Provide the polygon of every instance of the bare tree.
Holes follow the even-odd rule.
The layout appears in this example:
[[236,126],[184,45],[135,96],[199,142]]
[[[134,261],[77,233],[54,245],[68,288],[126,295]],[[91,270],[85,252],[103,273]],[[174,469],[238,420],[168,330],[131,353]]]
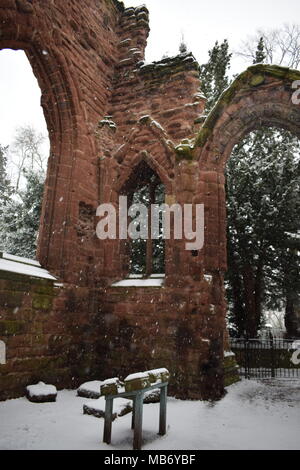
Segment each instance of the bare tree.
[[241,43],[240,50],[235,52],[236,55],[245,58],[245,60],[254,62],[255,58],[257,45],[262,38],[264,44],[265,60],[266,63],[279,65],[288,67],[298,69],[300,64],[300,25],[294,24],[285,24],[280,28],[269,30],[263,30],[259,29],[254,36],[251,36]]
[[34,128],[29,125],[18,127],[12,144],[10,147],[11,162],[15,168],[12,171],[15,182],[15,188],[18,192],[20,185],[21,179],[24,171],[29,170],[43,172],[45,171],[46,159],[42,152],[41,147],[45,140],[45,136],[42,134],[37,132]]

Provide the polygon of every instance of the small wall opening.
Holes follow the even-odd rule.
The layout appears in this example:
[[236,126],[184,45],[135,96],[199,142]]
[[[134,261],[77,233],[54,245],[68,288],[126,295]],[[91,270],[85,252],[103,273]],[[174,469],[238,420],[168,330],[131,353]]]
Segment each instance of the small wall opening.
[[[141,275],[145,277],[155,274],[165,274],[165,242],[163,235],[162,220],[159,221],[159,233],[157,238],[153,240],[152,233],[152,224],[151,209],[155,205],[162,205],[165,201],[165,188],[156,172],[152,168],[142,161],[134,171],[121,192],[128,197],[128,206],[139,205],[143,205],[147,211],[147,226],[142,227],[140,223],[129,217],[129,223],[136,224],[136,228],[141,234],[139,238],[135,239],[128,239],[127,244],[128,269],[130,275]],[[146,232],[146,238],[142,234]]]

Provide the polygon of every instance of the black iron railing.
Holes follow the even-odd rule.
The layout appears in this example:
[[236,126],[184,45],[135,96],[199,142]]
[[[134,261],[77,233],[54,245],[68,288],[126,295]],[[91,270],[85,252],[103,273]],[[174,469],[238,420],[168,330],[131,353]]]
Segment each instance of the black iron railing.
[[268,338],[263,339],[231,338],[231,350],[235,353],[237,362],[239,366],[239,374],[247,378],[300,378],[300,342],[290,339],[284,339],[274,338],[271,334]]

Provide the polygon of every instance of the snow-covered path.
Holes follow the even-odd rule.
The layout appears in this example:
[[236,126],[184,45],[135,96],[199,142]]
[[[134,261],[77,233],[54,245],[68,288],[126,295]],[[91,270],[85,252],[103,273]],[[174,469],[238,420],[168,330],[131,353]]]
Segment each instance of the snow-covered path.
[[[184,401],[169,398],[167,412],[168,431],[166,436],[162,437],[157,436],[158,424],[159,404],[144,405],[143,435],[144,439],[143,450],[189,450],[240,449],[300,449],[300,380],[281,380],[260,382],[251,380],[241,382],[230,387],[224,399],[217,403]],[[0,449],[61,449],[128,450],[132,448],[131,414],[118,419],[113,423],[112,440],[111,446],[102,443],[103,419],[82,414],[82,407],[89,399],[77,397],[75,391],[60,391],[56,403],[34,404],[23,398],[0,403]]]

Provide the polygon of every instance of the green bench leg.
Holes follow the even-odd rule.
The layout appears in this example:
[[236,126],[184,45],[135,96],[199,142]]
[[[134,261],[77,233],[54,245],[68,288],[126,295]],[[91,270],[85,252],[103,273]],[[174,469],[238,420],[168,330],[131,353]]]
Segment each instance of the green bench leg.
[[107,398],[106,397],[105,410],[104,433],[103,434],[103,442],[110,444],[111,442],[112,419],[113,409],[113,399]]
[[133,399],[132,404],[132,414],[131,429],[134,429],[135,417],[135,399]]
[[140,450],[142,446],[142,429],[143,407],[143,393],[138,393],[135,398],[134,403],[133,413],[134,427],[133,450]]
[[160,395],[160,409],[159,428],[159,435],[165,435],[166,433],[166,418],[167,398],[167,386],[165,386],[161,388]]

